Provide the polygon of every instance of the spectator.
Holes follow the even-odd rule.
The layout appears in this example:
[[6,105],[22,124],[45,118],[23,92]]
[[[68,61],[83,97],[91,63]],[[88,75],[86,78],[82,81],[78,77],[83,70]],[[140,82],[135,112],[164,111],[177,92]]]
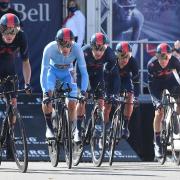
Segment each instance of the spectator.
[[[9,13],[15,14],[18,18],[20,20],[21,20],[21,15],[15,10],[14,9],[10,7],[10,0],[0,0],[0,19],[4,14]],[[20,21],[20,26],[23,27],[22,22]]]
[[68,7],[67,5],[68,11],[68,15],[64,21],[63,26],[67,28],[70,28],[72,31],[75,37],[75,41],[81,46],[83,45],[85,33],[85,17],[81,11],[80,11],[77,3],[76,0],[69,0],[68,3]]

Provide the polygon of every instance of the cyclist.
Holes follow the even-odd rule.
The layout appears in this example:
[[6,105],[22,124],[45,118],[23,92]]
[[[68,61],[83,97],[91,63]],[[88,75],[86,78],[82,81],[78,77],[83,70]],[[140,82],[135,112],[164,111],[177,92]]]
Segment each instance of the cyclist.
[[[166,43],[162,43],[157,46],[156,52],[156,56],[155,56],[149,61],[147,66],[148,70],[148,80],[149,88],[152,100],[153,103],[155,107],[155,111],[154,122],[153,121],[154,127],[154,134],[155,148],[154,146],[155,157],[159,158],[162,156],[160,138],[160,132],[161,130],[160,123],[163,119],[163,109],[161,103],[162,93],[164,89],[167,89],[171,94],[178,93],[179,95],[180,89],[179,78],[180,68],[180,64],[179,60],[172,56],[172,48]],[[179,113],[180,108],[178,104],[177,112]]]
[[[126,139],[129,138],[130,134],[128,127],[129,122],[133,111],[133,99],[136,98],[136,101],[139,95],[139,71],[137,63],[135,59],[132,55],[132,49],[129,43],[127,42],[121,42],[117,44],[116,47],[115,53],[117,58],[117,67],[118,65],[119,72],[118,77],[119,75],[121,83],[120,93],[126,91],[126,102],[124,110],[124,122],[122,132],[122,137]],[[107,81],[110,82],[111,82],[113,77],[110,77],[112,78]]]
[[[69,94],[70,96],[77,97],[77,87],[76,80],[74,76],[73,65],[73,61],[76,59],[79,68],[82,76],[81,91],[85,93],[88,85],[88,75],[84,58],[83,52],[81,48],[74,40],[74,36],[72,32],[69,28],[61,28],[57,33],[54,41],[50,42],[45,48],[43,54],[41,69],[40,80],[41,85],[43,93],[43,101],[46,102],[47,98],[51,97],[55,87],[56,81],[58,78],[61,82],[65,82],[69,84],[72,90]],[[51,119],[52,117],[52,105],[50,102],[46,104],[42,103],[42,109],[45,117],[46,123],[46,138],[53,138],[54,136]],[[75,124],[77,119],[76,108],[76,99],[69,98],[68,106],[69,114],[69,119]],[[77,141],[75,137],[74,135],[74,141]]]
[[[87,65],[87,70],[89,75],[89,79],[90,87],[92,92],[95,92],[95,97],[97,97],[99,106],[104,112],[104,119],[106,124],[109,120],[109,105],[105,106],[104,102],[105,92],[105,76],[107,76],[107,72],[110,72],[113,77],[112,80],[112,94],[117,94],[119,90],[119,86],[116,86],[116,84],[119,84],[118,70],[116,66],[115,67],[116,61],[116,57],[113,51],[108,45],[108,41],[107,37],[103,34],[99,32],[94,34],[93,34],[90,40],[90,45],[87,45],[83,47],[83,51],[85,56],[85,60]],[[85,103],[81,103],[78,108],[77,131],[78,129],[79,135],[79,139],[80,141],[81,128],[81,124],[85,116]]]
[[[11,13],[6,13],[8,14],[3,15],[0,20],[0,34],[1,32],[0,39],[0,79],[3,79],[16,74],[15,67],[15,59],[18,52],[20,52],[21,58],[23,63],[22,67],[25,84],[25,88],[28,94],[31,89],[30,84],[31,72],[31,68],[29,60],[28,45],[26,37],[24,32],[22,30],[21,31],[19,18],[15,15]],[[16,93],[12,93],[10,96],[11,96],[11,102],[15,108],[17,105]],[[5,91],[9,91],[13,90],[13,84],[11,83],[6,83],[4,87]],[[3,122],[2,126],[1,137],[1,144],[3,143],[5,134],[4,128],[5,124]],[[12,118],[13,123],[15,120],[13,116]],[[7,150],[7,154],[8,156],[8,152]]]

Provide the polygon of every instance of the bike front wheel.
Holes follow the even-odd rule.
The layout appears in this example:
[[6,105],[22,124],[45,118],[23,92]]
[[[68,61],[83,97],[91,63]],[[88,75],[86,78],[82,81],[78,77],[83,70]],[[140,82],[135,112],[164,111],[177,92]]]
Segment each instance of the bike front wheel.
[[72,166],[72,145],[71,130],[71,124],[68,117],[68,109],[66,108],[64,108],[62,112],[62,116],[63,130],[62,132],[64,149],[65,156],[65,160],[68,167],[69,170]]
[[25,172],[27,171],[28,163],[28,150],[27,146],[26,135],[23,121],[22,120],[20,113],[16,110],[16,113],[14,115],[16,116],[16,120],[15,123],[11,123],[9,120],[9,131],[11,146],[15,161],[20,171],[24,173]]
[[98,108],[95,108],[92,113],[92,123],[91,144],[90,142],[91,146],[92,158],[93,164],[97,167],[99,167],[102,163],[104,156],[105,151],[106,137],[106,130],[103,115],[103,110],[102,112],[98,112]]

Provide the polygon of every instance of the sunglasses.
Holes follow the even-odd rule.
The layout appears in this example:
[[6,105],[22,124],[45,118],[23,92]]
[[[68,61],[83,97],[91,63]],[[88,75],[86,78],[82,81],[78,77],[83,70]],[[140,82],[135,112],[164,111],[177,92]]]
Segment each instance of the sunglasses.
[[128,58],[130,57],[129,54],[130,53],[120,52],[122,53],[118,53],[116,54],[119,60],[129,59]]
[[106,47],[103,45],[98,45],[100,46],[96,45],[92,47],[92,50],[95,51],[102,51],[100,52],[105,51]]
[[72,43],[71,43],[67,41],[60,41],[62,42],[58,42],[58,43],[61,48],[71,48],[72,47]]
[[16,35],[17,34],[19,30],[16,28],[9,28],[5,29],[2,33],[4,35]]
[[157,54],[157,58],[160,60],[168,60],[168,55],[166,54]]

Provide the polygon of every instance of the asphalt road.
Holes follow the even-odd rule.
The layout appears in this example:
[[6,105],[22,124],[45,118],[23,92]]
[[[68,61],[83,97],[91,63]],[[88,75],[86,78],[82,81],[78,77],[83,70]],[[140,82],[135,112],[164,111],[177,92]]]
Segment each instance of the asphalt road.
[[115,179],[122,180],[164,180],[179,179],[180,175],[180,168],[171,162],[168,162],[163,165],[160,165],[156,162],[124,162],[114,163],[110,168],[107,163],[103,163],[101,167],[98,168],[93,166],[91,163],[82,163],[77,167],[73,167],[69,170],[67,168],[65,163],[59,163],[57,167],[52,167],[49,162],[29,162],[29,165],[27,173],[20,173],[17,168],[15,162],[2,162],[0,169],[0,180],[72,180],[70,179],[77,180],[75,179],[82,180],[117,180]]

